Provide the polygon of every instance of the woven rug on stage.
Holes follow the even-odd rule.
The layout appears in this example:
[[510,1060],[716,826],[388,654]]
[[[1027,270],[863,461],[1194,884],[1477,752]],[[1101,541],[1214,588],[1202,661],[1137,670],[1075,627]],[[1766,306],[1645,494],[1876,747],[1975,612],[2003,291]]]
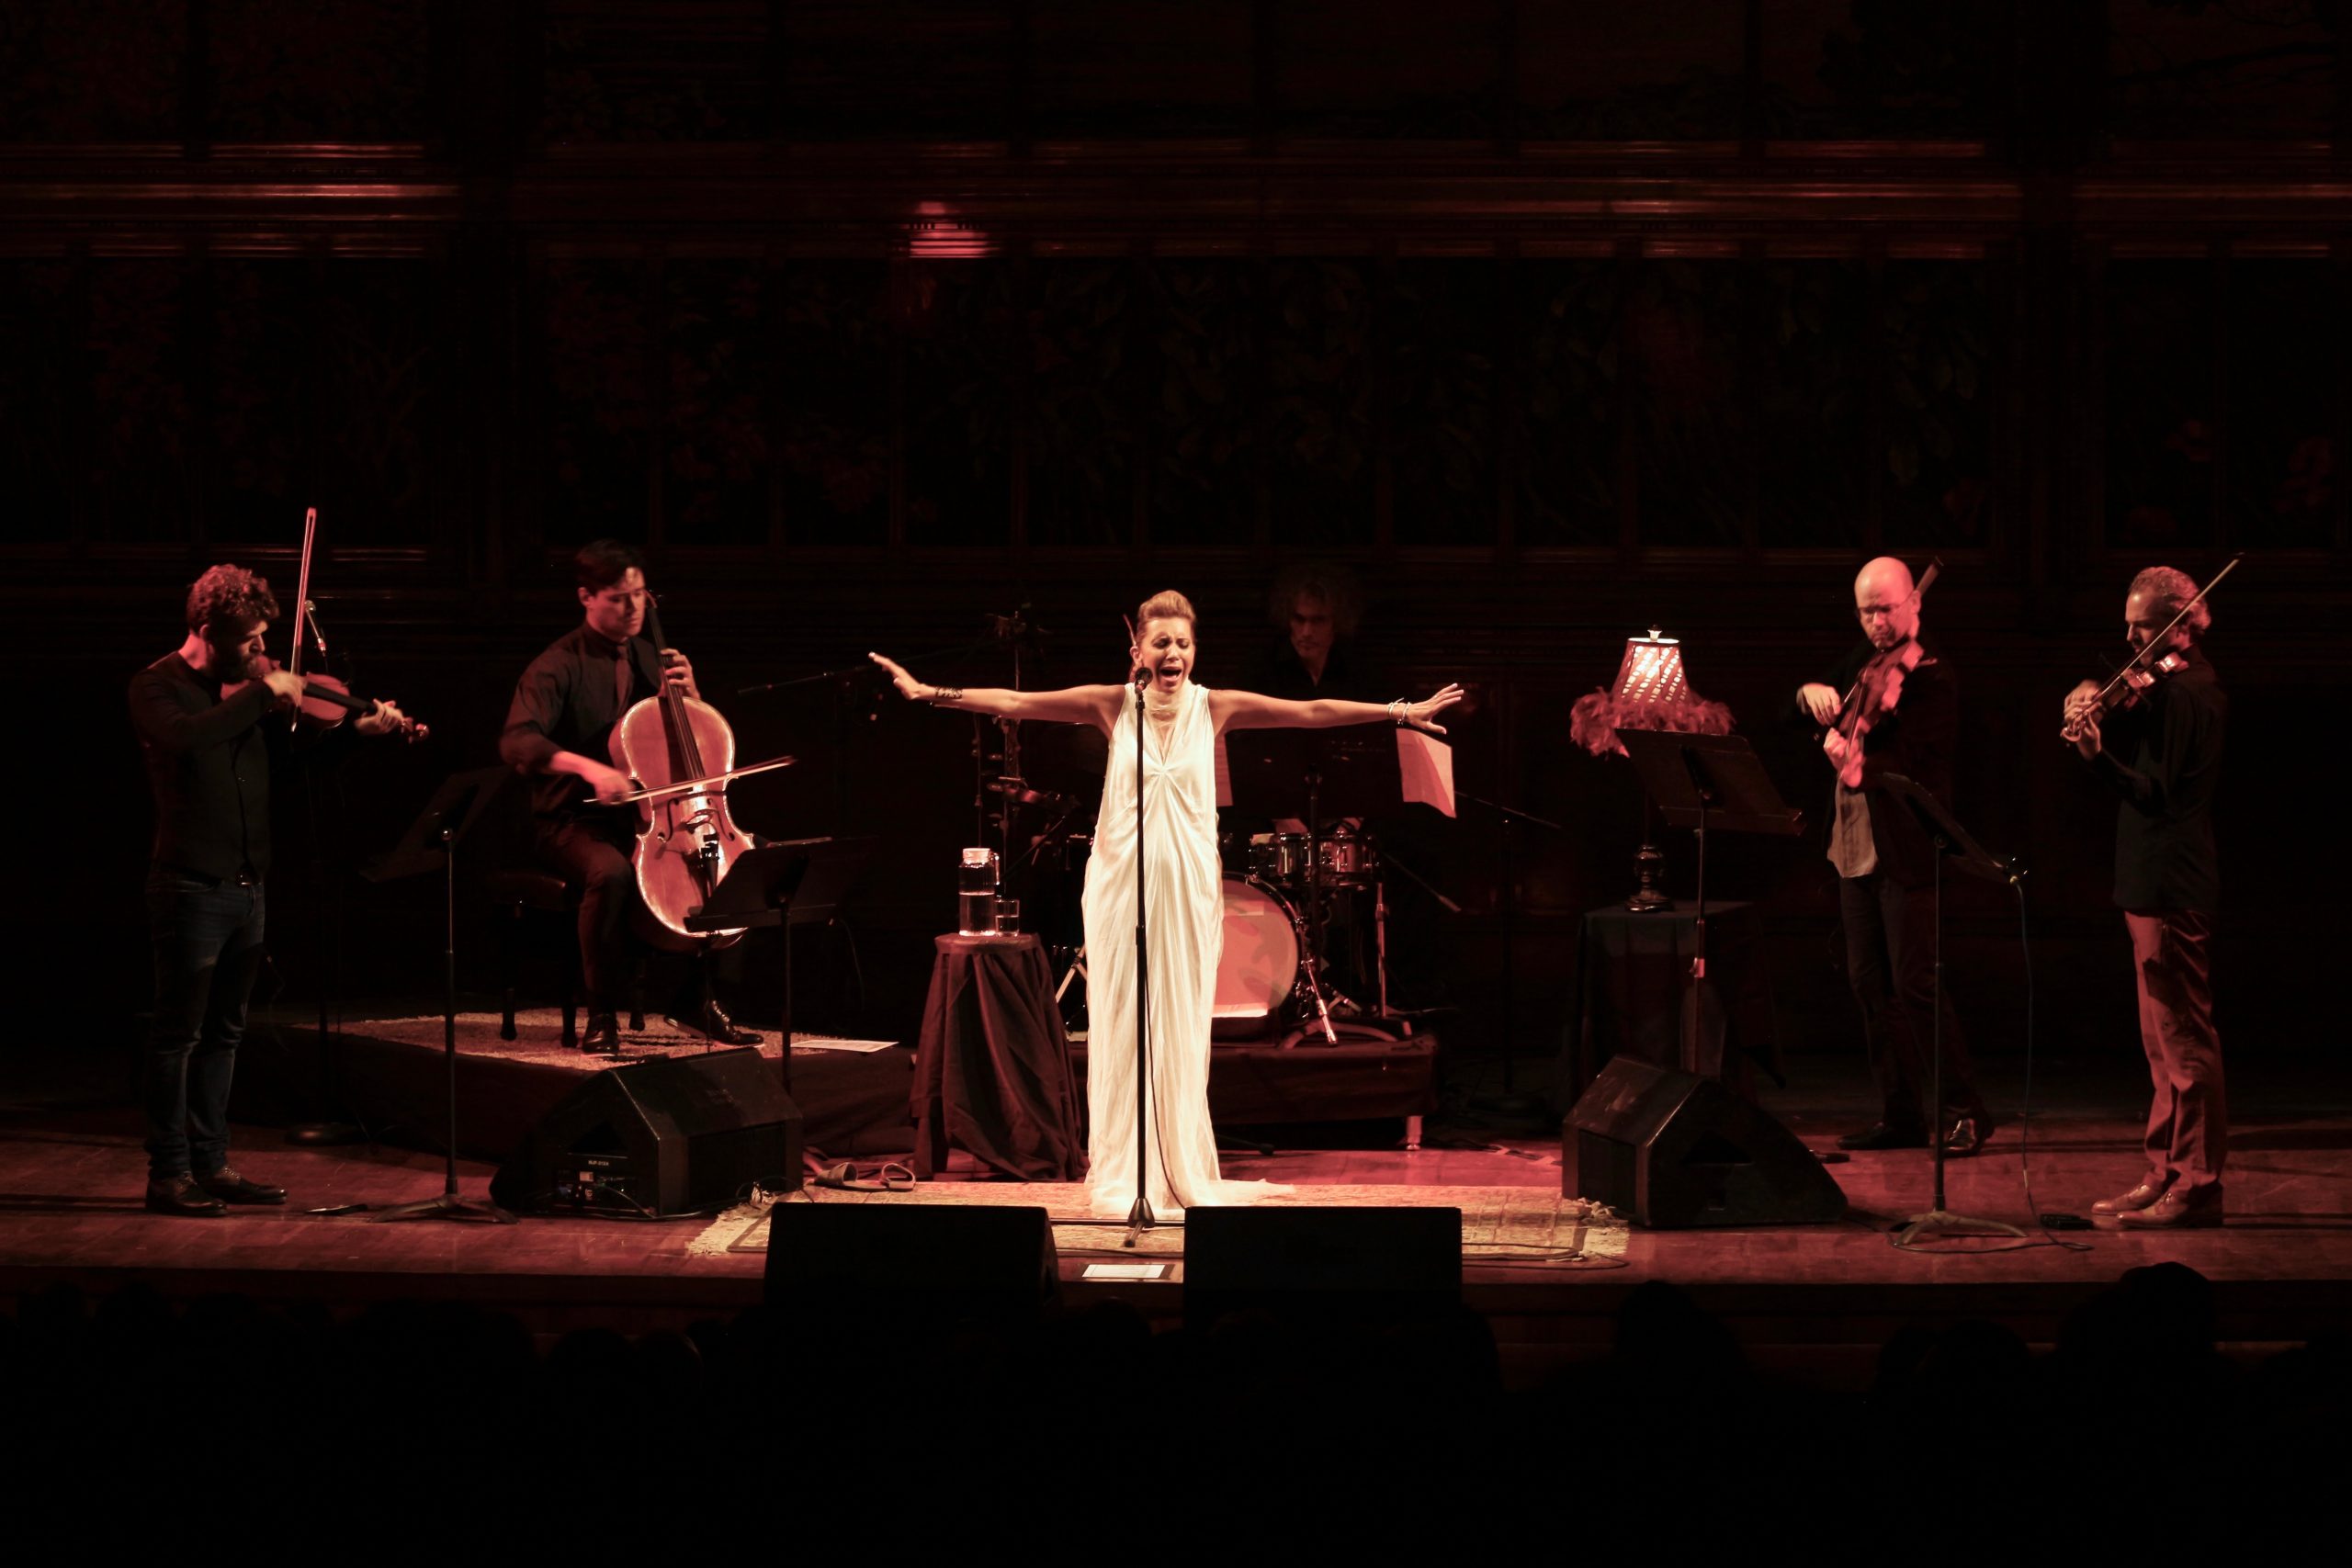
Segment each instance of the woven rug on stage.
[[[1474,1263],[1557,1261],[1577,1254],[1587,1259],[1622,1258],[1628,1234],[1623,1222],[1600,1207],[1544,1188],[1392,1185],[1299,1186],[1291,1197],[1268,1200],[1268,1206],[1458,1207],[1463,1213],[1464,1258]],[[1088,1213],[1082,1183],[927,1182],[898,1194],[813,1189],[787,1201],[840,1203],[1028,1206],[1046,1208],[1053,1224],[1057,1248],[1066,1255],[1116,1248],[1125,1228],[1122,1221],[1099,1219]],[[744,1204],[719,1216],[689,1245],[690,1257],[767,1250],[770,1218],[765,1204]],[[1146,1233],[1136,1252],[1174,1258],[1184,1252],[1182,1227],[1162,1227]]]
[[[561,1045],[561,1011],[554,1007],[517,1010],[515,1041],[500,1039],[501,1014],[487,1012],[461,1012],[457,1015],[457,1044],[461,1054],[574,1069],[605,1067],[621,1060],[703,1050],[707,1043],[702,1034],[674,1027],[660,1015],[648,1013],[643,1030],[621,1030],[622,1057],[584,1056]],[[352,1032],[438,1051],[444,1044],[444,1019],[437,1013],[427,1016],[356,1021],[345,1026]],[[822,1047],[823,1037],[796,1032],[796,1057]],[[758,1046],[764,1055],[775,1056],[777,1035],[763,1031]],[[585,1030],[586,1015],[579,1015],[578,1027]]]

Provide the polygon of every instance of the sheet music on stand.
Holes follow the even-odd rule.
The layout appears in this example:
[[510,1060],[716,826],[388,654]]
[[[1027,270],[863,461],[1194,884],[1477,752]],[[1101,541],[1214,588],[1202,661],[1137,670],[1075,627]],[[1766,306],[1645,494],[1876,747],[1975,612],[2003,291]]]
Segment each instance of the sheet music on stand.
[[1412,728],[1380,722],[1323,729],[1255,729],[1228,731],[1217,740],[1217,802],[1260,817],[1309,818],[1308,779],[1315,778],[1314,813],[1324,819],[1380,815],[1404,804],[1424,804],[1450,818],[1455,815],[1452,749],[1444,740]]

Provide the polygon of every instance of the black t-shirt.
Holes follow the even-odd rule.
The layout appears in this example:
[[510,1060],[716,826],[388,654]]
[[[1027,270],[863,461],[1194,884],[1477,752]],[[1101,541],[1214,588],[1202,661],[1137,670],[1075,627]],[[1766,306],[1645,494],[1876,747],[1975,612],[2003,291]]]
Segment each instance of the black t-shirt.
[[2103,724],[2102,750],[2090,765],[2122,796],[2116,834],[2115,904],[2131,910],[2176,909],[2212,912],[2219,903],[2219,872],[2210,809],[2219,781],[2228,708],[2226,694],[2200,649],[2187,649],[2188,667],[2152,686],[2136,707],[2111,714]]

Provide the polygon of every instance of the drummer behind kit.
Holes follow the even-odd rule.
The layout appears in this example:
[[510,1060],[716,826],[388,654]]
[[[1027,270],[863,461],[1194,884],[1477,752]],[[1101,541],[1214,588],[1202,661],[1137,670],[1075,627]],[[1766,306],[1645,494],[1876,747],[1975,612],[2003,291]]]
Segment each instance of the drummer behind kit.
[[[1286,1046],[1304,1039],[1338,1044],[1343,1027],[1360,1037],[1392,1038],[1411,1033],[1411,1024],[1388,1007],[1385,893],[1379,848],[1374,838],[1344,819],[1328,831],[1315,830],[1334,803],[1352,818],[1412,800],[1453,815],[1451,755],[1445,745],[1419,731],[1382,725],[1316,732],[1240,731],[1220,740],[1220,805],[1238,804],[1253,816],[1298,818],[1310,831],[1260,833],[1225,845],[1223,941],[1213,998],[1212,1037],[1244,1041],[1279,1034]],[[1091,834],[1061,830],[1074,812],[1034,841],[1030,855],[1040,874],[1031,897],[1047,911],[1038,930],[1069,954],[1057,992],[1074,1038],[1084,1038],[1084,955],[1078,900]],[[1367,904],[1374,938],[1373,1005],[1367,1007],[1336,992],[1329,980],[1328,940],[1335,911],[1346,907],[1362,931]]]

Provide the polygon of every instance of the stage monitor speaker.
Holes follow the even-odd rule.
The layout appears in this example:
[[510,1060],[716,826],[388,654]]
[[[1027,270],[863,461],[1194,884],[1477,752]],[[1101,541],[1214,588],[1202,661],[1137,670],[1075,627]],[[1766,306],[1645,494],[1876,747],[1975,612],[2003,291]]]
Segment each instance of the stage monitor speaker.
[[1815,1156],[1789,1131],[1758,1107],[1731,1094],[1719,1082],[1619,1056],[1610,1061],[1569,1112],[1563,1133],[1564,1195],[1601,1201],[1639,1225],[1653,1228],[1688,1228],[1837,1221],[1847,1213],[1846,1197]]
[[1046,1209],[1035,1206],[940,1205],[830,1200],[814,1203],[779,1201],[772,1208],[765,1279],[765,1303],[797,1320],[836,1318],[854,1325],[885,1316],[895,1322],[1016,1317],[1034,1313],[1059,1296],[1059,1264]]
[[492,1196],[509,1209],[589,1208],[661,1216],[726,1208],[754,1184],[773,1193],[798,1190],[802,1177],[802,1111],[783,1090],[776,1064],[747,1047],[626,1062],[585,1077],[544,1116],[492,1181]]
[[1306,1314],[1317,1320],[1387,1321],[1440,1314],[1460,1304],[1462,1276],[1462,1213],[1457,1208],[1422,1207],[1196,1207],[1186,1210],[1184,1224],[1184,1316],[1188,1325],[1206,1328],[1231,1313],[1263,1310],[1281,1316]]

